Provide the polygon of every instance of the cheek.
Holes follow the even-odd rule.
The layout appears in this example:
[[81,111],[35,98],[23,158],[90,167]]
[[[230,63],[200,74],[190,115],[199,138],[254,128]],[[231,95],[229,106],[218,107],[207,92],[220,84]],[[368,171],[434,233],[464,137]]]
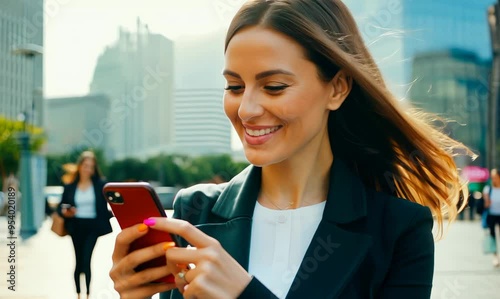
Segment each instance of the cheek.
[[238,118],[239,103],[240,102],[235,100],[229,99],[226,95],[223,102],[224,110],[224,111],[226,115],[233,124],[234,125]]
[[291,98],[284,103],[280,105],[275,107],[275,111],[279,111],[279,113],[282,119],[288,122],[292,122],[295,120],[306,118],[311,114],[314,114],[314,109],[317,107],[314,107],[310,98],[305,95],[298,95]]

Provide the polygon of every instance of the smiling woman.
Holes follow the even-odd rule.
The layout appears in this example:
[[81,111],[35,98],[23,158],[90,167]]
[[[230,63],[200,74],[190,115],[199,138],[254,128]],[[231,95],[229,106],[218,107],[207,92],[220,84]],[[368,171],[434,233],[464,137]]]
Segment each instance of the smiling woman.
[[302,47],[287,36],[273,30],[256,27],[242,30],[231,40],[226,52],[226,69],[224,73],[228,85],[224,100],[224,107],[227,114],[242,141],[246,156],[251,163],[258,166],[271,165],[285,160],[289,167],[301,167],[297,163],[307,156],[322,156],[322,153],[332,155],[328,139],[327,123],[329,111],[337,109],[348,94],[350,87],[348,78],[341,71],[335,78],[335,82],[324,82],[318,78],[316,65],[306,58]]
[[[146,219],[144,224],[153,229],[163,230],[179,236],[180,245],[192,247],[164,249],[161,244],[128,254],[128,245],[145,233],[144,225],[124,230],[117,238],[111,275],[122,298],[141,298],[170,289],[161,297],[180,298],[318,298],[369,299],[431,298],[434,262],[433,214],[441,230],[446,212],[450,223],[455,218],[460,197],[466,195],[452,157],[454,150],[471,153],[466,147],[427,124],[425,115],[404,111],[386,87],[381,74],[363,42],[350,12],[341,0],[253,0],[245,3],[233,20],[226,36],[224,77],[227,83],[224,96],[224,110],[241,140],[246,156],[252,165],[225,184],[198,185],[179,191],[174,204],[174,219]],[[134,269],[138,264],[164,254],[167,258],[167,266],[136,273]],[[176,285],[149,284],[155,279],[171,273],[176,274]]]

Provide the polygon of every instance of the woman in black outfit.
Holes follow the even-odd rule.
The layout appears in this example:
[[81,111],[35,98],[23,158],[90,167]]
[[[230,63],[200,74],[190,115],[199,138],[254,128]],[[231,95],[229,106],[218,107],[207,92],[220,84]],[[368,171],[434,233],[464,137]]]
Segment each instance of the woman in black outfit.
[[91,276],[91,256],[98,237],[113,231],[109,222],[111,214],[107,208],[107,204],[102,193],[102,189],[104,185],[97,162],[96,158],[93,152],[87,151],[81,154],[77,163],[77,170],[69,184],[65,185],[61,202],[58,207],[58,213],[65,218],[65,226],[72,239],[75,252],[76,264],[74,273],[74,277],[78,298],[80,298],[81,289],[80,284],[80,273],[85,275],[87,299],[89,297]]

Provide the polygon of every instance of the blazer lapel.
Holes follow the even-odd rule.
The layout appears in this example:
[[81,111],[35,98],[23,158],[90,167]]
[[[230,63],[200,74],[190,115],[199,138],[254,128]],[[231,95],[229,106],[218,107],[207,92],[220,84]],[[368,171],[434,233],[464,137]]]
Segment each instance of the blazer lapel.
[[73,205],[71,206],[76,206],[75,200],[75,196],[77,187],[77,183],[75,182],[69,185],[68,186],[68,199],[67,197],[68,204]]
[[252,221],[251,218],[240,218],[232,219],[224,223],[206,224],[197,225],[198,228],[206,234],[215,238],[219,241],[222,247],[243,267],[248,270],[250,242]]
[[287,296],[288,299],[309,298],[337,298],[358,268],[364,259],[372,242],[371,236],[349,230],[355,222],[361,220],[366,214],[366,193],[362,183],[341,160],[336,159],[330,174],[330,187],[323,217],[304,257]]
[[[336,159],[331,168],[329,192],[322,219],[308,248],[286,298],[292,299],[305,298],[337,298],[363,261],[372,243],[371,236],[363,234],[355,229],[366,215],[366,192],[364,186],[358,177],[340,159]],[[261,177],[261,168],[250,165],[247,169],[232,179],[222,193],[212,209],[212,213],[228,220],[224,222],[201,224],[196,226],[209,235],[218,239],[221,244],[244,268],[248,270],[252,219],[254,209],[260,189]]]
[[215,237],[229,254],[238,261],[241,266],[248,270],[252,219],[255,206],[260,188],[261,178],[261,172],[259,167],[250,166],[232,179],[222,193],[212,209],[212,213],[228,220],[221,223],[210,223],[197,225],[197,227],[208,235]]

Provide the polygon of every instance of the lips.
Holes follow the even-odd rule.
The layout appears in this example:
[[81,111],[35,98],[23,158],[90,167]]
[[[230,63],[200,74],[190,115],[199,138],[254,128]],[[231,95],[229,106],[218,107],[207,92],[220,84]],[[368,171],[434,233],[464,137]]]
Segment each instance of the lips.
[[273,133],[282,127],[280,126],[274,126],[276,127],[272,127],[264,129],[260,129],[254,130],[247,128],[245,130],[247,134],[253,137],[259,137]]
[[253,146],[258,146],[266,144],[270,140],[271,140],[283,126],[280,125],[276,126],[245,126],[245,135],[244,137],[247,144]]

